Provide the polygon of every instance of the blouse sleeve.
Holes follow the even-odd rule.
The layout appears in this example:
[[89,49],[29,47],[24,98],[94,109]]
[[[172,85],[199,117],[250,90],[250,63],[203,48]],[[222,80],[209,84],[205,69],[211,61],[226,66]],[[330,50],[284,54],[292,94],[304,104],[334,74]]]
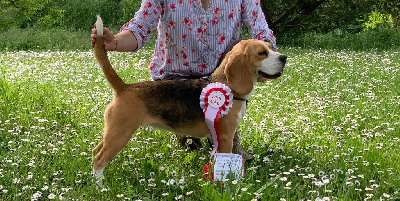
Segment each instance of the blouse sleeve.
[[272,46],[275,52],[277,48],[275,35],[274,37],[273,32],[273,31],[269,28],[263,12],[260,5],[260,0],[243,0],[242,7],[242,18],[244,23],[245,23],[248,28],[249,33],[253,38],[254,39],[263,40],[269,42]]
[[136,12],[134,16],[131,20],[121,27],[120,32],[127,30],[131,31],[136,38],[138,43],[138,47],[136,51],[142,48],[149,40],[152,31],[157,27],[159,19],[163,11],[163,5],[162,0],[143,0],[140,9]]

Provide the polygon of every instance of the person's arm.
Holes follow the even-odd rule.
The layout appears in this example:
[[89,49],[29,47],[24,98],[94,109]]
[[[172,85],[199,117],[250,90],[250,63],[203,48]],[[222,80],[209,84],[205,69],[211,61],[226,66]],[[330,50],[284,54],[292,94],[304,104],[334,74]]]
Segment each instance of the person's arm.
[[271,29],[269,29],[268,24],[265,18],[265,16],[261,8],[259,0],[244,0],[242,4],[242,17],[243,21],[246,25],[248,28],[249,33],[252,37],[254,39],[263,40],[268,42],[272,44],[273,50],[277,49],[276,43],[276,39]]
[[[161,15],[164,12],[163,7],[166,5],[163,5],[163,1],[159,0],[142,0],[141,8],[136,12],[134,18],[121,27],[120,33],[116,35],[118,42],[118,47],[122,41],[119,41],[120,37],[123,40],[131,38],[132,40],[132,35],[135,39],[135,43],[123,44],[121,51],[122,50],[131,50],[133,49],[132,44],[135,48],[134,50],[138,50],[142,48],[149,40],[151,33],[157,26]],[[119,46],[118,48],[119,52],[120,50]],[[130,31],[131,37],[129,34]]]
[[[129,31],[123,31],[114,36],[114,35],[109,29],[105,27],[103,30],[103,34],[105,47],[106,51],[114,51],[127,52],[136,50],[138,45],[137,46],[137,41],[135,36]],[[95,26],[92,30],[91,39],[92,43],[92,47],[94,47],[96,41],[97,31],[96,27]]]
[[116,38],[117,40],[116,42],[115,40],[115,45],[114,47],[116,48],[115,51],[124,52],[131,52],[137,50],[138,46],[138,43],[136,38],[129,30],[125,30],[115,35],[114,41]]
[[[150,37],[151,31],[157,26],[159,17],[161,16],[163,6],[160,0],[143,0],[141,7],[135,14],[134,18],[121,27],[119,34],[114,35],[108,28],[104,28],[104,42],[106,51],[113,51],[128,52],[135,51],[140,49],[146,44]],[[94,47],[97,32],[96,27],[93,27],[91,37],[92,47]]]

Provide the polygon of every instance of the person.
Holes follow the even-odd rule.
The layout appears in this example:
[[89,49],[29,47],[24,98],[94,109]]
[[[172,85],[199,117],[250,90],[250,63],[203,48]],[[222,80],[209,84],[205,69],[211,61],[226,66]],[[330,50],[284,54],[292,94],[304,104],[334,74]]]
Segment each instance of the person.
[[[108,28],[104,28],[104,42],[106,51],[135,52],[139,50],[149,41],[152,31],[157,28],[157,37],[154,52],[149,65],[149,71],[153,80],[176,79],[190,79],[203,77],[211,74],[231,47],[240,40],[240,35],[243,24],[247,26],[251,38],[268,41],[276,51],[276,40],[266,21],[265,16],[260,6],[260,0],[142,0],[141,6],[132,19],[121,27],[120,32],[114,35]],[[242,155],[246,160],[252,158],[240,147],[240,141],[236,132],[234,139],[234,152]],[[91,36],[92,46],[95,44],[97,29],[93,28]],[[187,138],[179,138],[181,145],[185,142]],[[193,139],[194,145],[201,142],[197,139]],[[260,77],[259,81],[263,81]]]

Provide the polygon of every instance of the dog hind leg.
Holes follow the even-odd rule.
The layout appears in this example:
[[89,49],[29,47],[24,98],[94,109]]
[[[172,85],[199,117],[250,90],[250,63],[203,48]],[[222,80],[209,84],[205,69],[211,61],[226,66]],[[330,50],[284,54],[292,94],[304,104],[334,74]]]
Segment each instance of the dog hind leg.
[[92,156],[95,157],[99,151],[99,149],[100,151],[103,146],[103,140],[101,141],[100,142],[93,150],[92,148]]
[[93,171],[98,183],[101,184],[101,178],[104,170],[107,165],[126,145],[129,141],[134,131],[138,129],[140,125],[140,121],[134,121],[135,118],[130,118],[126,115],[126,111],[123,111],[123,109],[113,109],[116,107],[108,107],[105,114],[105,120],[104,133],[103,140],[93,149],[93,153],[98,152],[95,158],[93,165]]

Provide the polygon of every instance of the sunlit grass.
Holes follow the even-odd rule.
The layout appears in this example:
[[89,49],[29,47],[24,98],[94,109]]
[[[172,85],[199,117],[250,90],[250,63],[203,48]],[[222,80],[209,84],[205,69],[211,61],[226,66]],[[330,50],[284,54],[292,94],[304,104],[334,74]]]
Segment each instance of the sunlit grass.
[[[109,199],[156,200],[238,200],[298,200],[302,199],[325,200],[400,199],[400,166],[398,162],[400,155],[400,53],[395,51],[379,52],[360,52],[287,48],[279,50],[289,56],[287,68],[284,75],[279,79],[257,84],[257,89],[250,103],[248,112],[240,126],[243,145],[256,159],[247,165],[244,179],[226,181],[223,188],[202,180],[202,166],[208,163],[210,148],[206,142],[199,152],[187,152],[179,147],[172,134],[144,128],[137,131],[128,145],[105,170],[104,187],[98,189],[91,175],[91,149],[101,140],[104,108],[112,98],[112,92],[93,57],[91,52],[2,52],[0,56],[0,200],[55,199],[105,200]],[[114,66],[126,82],[151,80],[146,68],[152,51],[148,49],[139,54],[110,53],[110,57]]]

